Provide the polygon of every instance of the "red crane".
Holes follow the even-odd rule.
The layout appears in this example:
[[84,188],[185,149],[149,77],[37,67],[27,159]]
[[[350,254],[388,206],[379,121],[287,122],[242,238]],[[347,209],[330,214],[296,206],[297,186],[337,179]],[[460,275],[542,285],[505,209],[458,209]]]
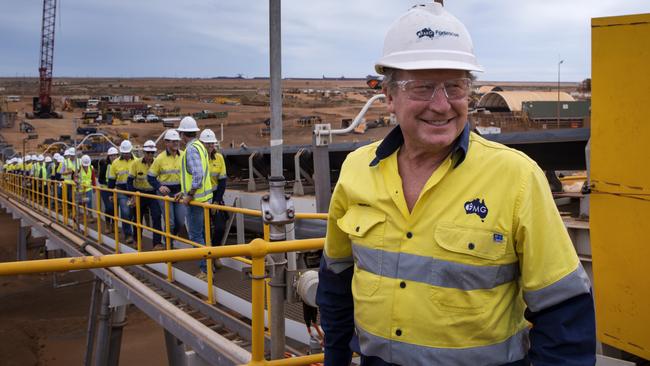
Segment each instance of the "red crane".
[[27,116],[34,118],[62,118],[59,114],[54,111],[51,95],[53,60],[55,32],[55,24],[57,0],[43,0],[42,28],[41,35],[40,63],[39,70],[39,96],[33,98],[33,114]]

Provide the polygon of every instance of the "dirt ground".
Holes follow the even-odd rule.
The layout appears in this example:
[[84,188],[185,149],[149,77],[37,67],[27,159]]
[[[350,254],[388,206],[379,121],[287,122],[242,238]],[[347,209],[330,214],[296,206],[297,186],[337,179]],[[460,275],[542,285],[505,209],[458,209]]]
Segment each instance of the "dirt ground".
[[[143,103],[153,105],[158,104],[170,109],[179,107],[181,116],[204,110],[219,112],[228,112],[228,118],[199,120],[199,127],[213,129],[220,139],[223,124],[223,147],[238,146],[243,143],[249,146],[269,146],[270,137],[261,133],[263,121],[270,117],[268,98],[269,80],[193,79],[61,79],[53,88],[55,109],[63,114],[63,119],[57,120],[38,119],[26,120],[25,112],[31,112],[31,97],[37,94],[37,78],[0,78],[0,85],[5,88],[4,95],[21,95],[21,102],[8,102],[8,110],[18,112],[18,120],[12,128],[0,129],[0,134],[20,152],[25,134],[19,131],[19,122],[24,120],[34,125],[38,140],[26,140],[25,151],[35,151],[46,138],[58,139],[62,135],[71,135],[73,131],[73,120],[81,117],[82,109],[77,108],[72,111],[62,111],[62,97],[87,97],[107,95],[138,95]],[[322,123],[330,123],[333,128],[340,128],[342,119],[355,117],[369,98],[377,92],[368,88],[363,80],[283,80],[283,128],[285,144],[311,144],[312,126],[299,127],[297,121],[301,116],[316,115],[322,117]],[[129,121],[117,121],[112,125],[99,125],[100,130],[114,137],[126,133],[136,145],[141,145],[146,139],[155,139],[165,130],[161,123],[133,123]],[[334,142],[348,142],[382,139],[389,130],[389,126],[366,130],[366,134],[351,134],[336,137]],[[371,121],[388,115],[383,102],[376,102],[366,115],[366,120]],[[214,101],[218,97],[241,100],[241,105],[218,104]],[[164,94],[175,94],[176,101],[159,101],[155,96]],[[268,104],[264,105],[251,105],[246,100]]]
[[[82,364],[85,350],[87,321],[92,284],[92,277],[89,271],[81,271],[57,276],[58,285],[80,282],[76,285],[54,288],[52,275],[34,275],[4,276],[0,277],[0,366],[27,366],[36,365],[59,366],[78,365]],[[127,324],[124,328],[120,358],[120,365],[156,365],[167,364],[163,329],[134,307],[130,306],[127,315]],[[16,261],[16,246],[19,221],[0,211],[0,262]],[[37,248],[29,251],[29,259],[39,259],[39,253]],[[43,239],[29,241],[31,245],[37,246],[42,243]]]

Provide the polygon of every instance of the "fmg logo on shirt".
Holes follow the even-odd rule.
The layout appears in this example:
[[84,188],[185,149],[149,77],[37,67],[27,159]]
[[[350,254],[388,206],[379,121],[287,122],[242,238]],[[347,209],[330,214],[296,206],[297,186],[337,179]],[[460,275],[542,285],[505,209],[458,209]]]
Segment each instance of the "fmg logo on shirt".
[[483,222],[486,217],[488,213],[488,209],[483,199],[476,198],[475,200],[469,201],[464,204],[465,213],[469,215],[471,214],[475,214],[480,217]]

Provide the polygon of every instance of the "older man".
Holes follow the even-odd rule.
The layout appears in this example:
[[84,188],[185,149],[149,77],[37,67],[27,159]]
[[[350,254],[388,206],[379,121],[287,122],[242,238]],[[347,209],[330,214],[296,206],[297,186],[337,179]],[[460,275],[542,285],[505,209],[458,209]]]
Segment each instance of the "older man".
[[392,25],[385,39],[384,52],[375,69],[383,74],[388,112],[394,113],[399,124],[384,140],[359,149],[347,157],[332,197],[318,295],[325,338],[326,365],[349,365],[351,349],[362,354],[362,365],[547,365],[593,365],[595,361],[595,321],[590,285],[554,204],[545,176],[536,163],[520,152],[471,134],[467,121],[471,71],[483,71],[474,56],[471,39],[463,24],[435,2],[414,7]]

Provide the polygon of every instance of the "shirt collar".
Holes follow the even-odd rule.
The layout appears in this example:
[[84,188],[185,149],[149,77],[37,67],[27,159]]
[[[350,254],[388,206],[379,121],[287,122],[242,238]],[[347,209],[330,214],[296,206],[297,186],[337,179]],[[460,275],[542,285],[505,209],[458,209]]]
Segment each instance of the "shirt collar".
[[[404,142],[403,134],[399,125],[389,132],[389,133],[379,145],[376,150],[376,157],[370,162],[369,166],[374,167],[382,160],[390,156],[402,146]],[[464,128],[460,135],[454,142],[452,148],[452,158],[456,159],[453,165],[453,168],[458,167],[465,159],[469,146],[469,138],[470,136],[469,123],[466,123]]]

